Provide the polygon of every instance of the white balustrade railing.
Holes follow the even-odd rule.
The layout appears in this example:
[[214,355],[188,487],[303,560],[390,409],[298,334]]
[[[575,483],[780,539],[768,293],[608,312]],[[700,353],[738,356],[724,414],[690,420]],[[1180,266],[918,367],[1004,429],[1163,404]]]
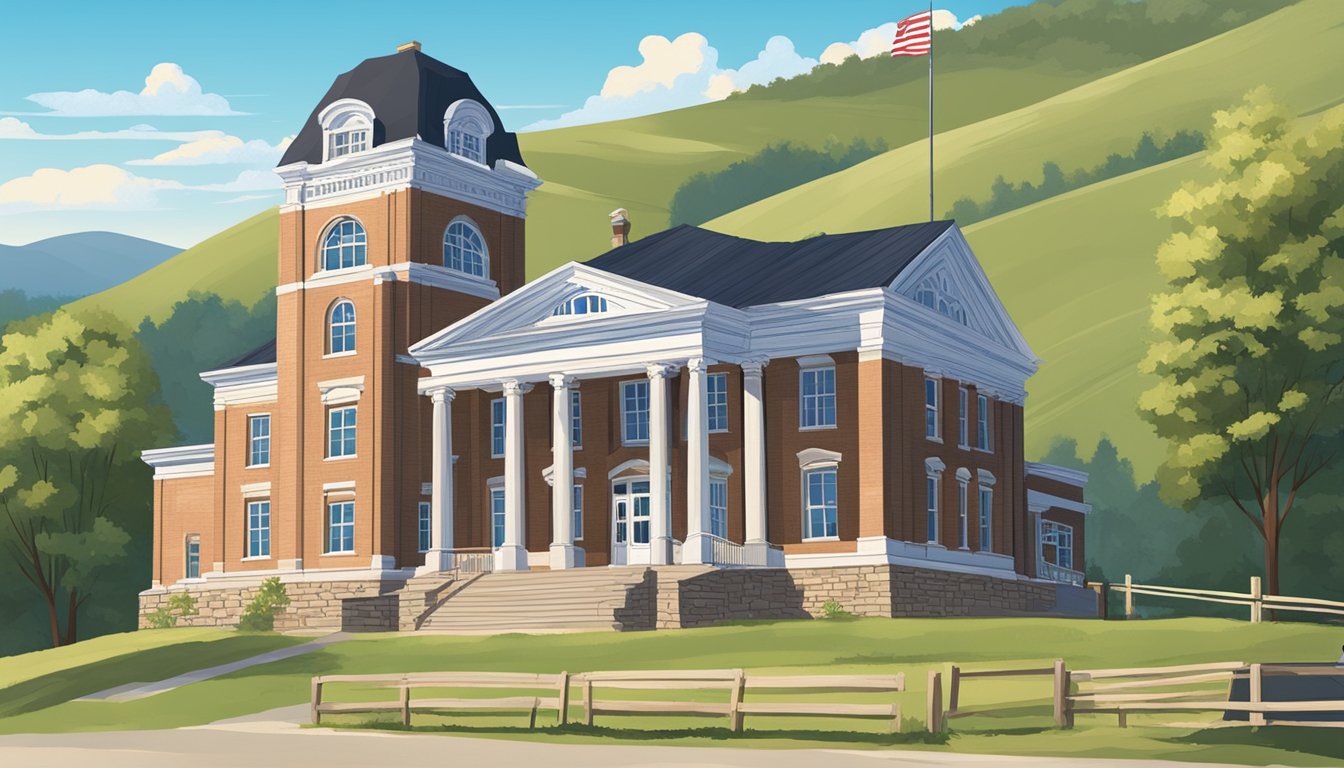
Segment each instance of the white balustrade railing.
[[1038,576],[1043,579],[1080,586],[1084,585],[1084,573],[1044,561],[1038,561]]
[[471,575],[489,573],[493,572],[494,562],[494,553],[492,549],[486,548],[464,548],[450,550],[452,570],[461,575]]

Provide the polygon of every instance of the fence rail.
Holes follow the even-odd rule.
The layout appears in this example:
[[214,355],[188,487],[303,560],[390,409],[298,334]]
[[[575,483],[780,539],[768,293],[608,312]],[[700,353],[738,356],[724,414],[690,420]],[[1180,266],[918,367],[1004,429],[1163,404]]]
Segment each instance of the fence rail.
[[1123,593],[1126,619],[1134,616],[1135,595],[1144,595],[1220,604],[1248,606],[1250,623],[1261,623],[1265,610],[1303,612],[1339,616],[1344,616],[1344,602],[1323,599],[1264,594],[1260,577],[1251,577],[1248,593],[1141,584],[1133,583],[1131,575],[1126,574],[1124,583],[1104,585],[1110,590]]

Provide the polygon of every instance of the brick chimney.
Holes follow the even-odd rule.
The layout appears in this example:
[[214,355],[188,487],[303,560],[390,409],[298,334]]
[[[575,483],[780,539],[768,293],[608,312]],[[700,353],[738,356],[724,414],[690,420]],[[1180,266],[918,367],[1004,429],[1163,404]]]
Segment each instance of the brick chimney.
[[612,234],[611,243],[613,248],[623,246],[629,242],[629,234],[631,225],[627,209],[619,208],[609,213],[612,229]]
[[397,52],[416,51],[421,51],[421,44],[417,41],[411,41],[404,44],[397,46]]

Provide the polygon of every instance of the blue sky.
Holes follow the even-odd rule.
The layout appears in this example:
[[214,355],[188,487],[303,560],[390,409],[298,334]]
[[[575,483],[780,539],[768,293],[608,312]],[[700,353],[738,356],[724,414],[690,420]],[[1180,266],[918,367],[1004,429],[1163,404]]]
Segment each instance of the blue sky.
[[[41,3],[12,4],[5,10],[6,42],[0,52],[0,157],[0,243],[18,244],[68,232],[105,228],[185,247],[279,201],[271,168],[286,137],[293,135],[336,75],[409,39],[420,40],[426,53],[467,71],[501,113],[509,130],[607,119],[701,102],[755,82],[798,72],[886,36],[884,31],[860,35],[921,9],[918,3],[851,0],[826,4],[780,0],[769,3],[719,2],[668,3],[538,2],[231,3],[221,6],[160,2],[70,4],[57,15]],[[1023,0],[945,0],[934,4],[960,22]]]

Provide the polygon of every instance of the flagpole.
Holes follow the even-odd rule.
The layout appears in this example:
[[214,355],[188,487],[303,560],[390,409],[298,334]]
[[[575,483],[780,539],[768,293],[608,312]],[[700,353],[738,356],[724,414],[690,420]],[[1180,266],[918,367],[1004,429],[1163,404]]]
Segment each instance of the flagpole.
[[933,139],[934,135],[933,122],[934,99],[933,84],[933,7],[932,0],[930,0],[929,11],[930,37],[928,87],[929,153],[929,218],[930,222],[934,221],[934,182],[933,178],[934,154]]

